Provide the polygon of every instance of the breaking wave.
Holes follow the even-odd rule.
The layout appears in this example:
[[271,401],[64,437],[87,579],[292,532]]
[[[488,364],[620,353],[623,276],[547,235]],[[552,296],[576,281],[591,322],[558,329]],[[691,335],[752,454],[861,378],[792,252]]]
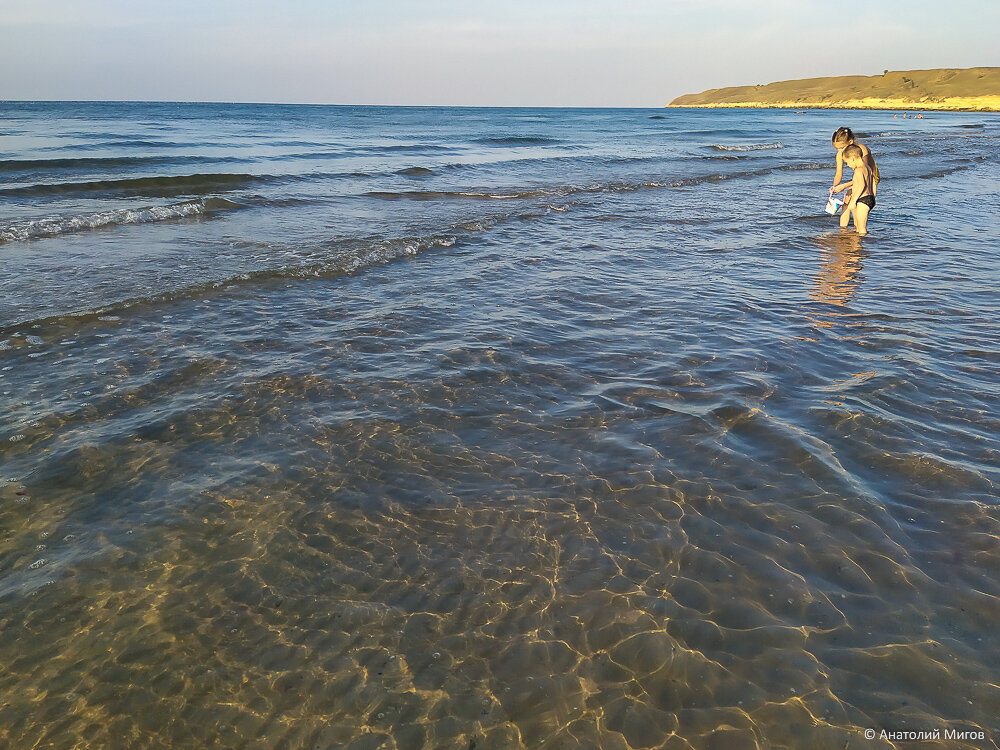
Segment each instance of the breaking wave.
[[712,144],[708,147],[718,151],[727,152],[736,152],[755,151],[781,149],[785,147],[780,141],[775,143],[736,145],[730,145]]
[[22,222],[0,227],[0,243],[14,242],[122,225],[142,224],[207,214],[239,208],[239,204],[220,198],[208,198],[200,200],[164,206],[120,209],[66,217],[54,217]]

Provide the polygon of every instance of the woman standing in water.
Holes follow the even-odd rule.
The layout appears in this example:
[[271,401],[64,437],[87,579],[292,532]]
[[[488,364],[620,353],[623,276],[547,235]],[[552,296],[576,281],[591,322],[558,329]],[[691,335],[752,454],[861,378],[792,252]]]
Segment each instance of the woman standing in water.
[[[852,130],[847,127],[841,127],[836,130],[832,137],[832,145],[837,150],[836,163],[836,172],[831,193],[847,190],[844,197],[844,203],[845,207],[850,203],[851,197],[850,183],[842,184],[844,161],[844,149],[851,145],[857,145],[861,150],[863,160],[873,175],[872,193],[877,195],[877,186],[880,178],[877,166],[874,161],[871,151],[868,147],[855,141],[855,137]],[[850,220],[850,213],[846,210],[841,213],[840,225],[845,228]]]

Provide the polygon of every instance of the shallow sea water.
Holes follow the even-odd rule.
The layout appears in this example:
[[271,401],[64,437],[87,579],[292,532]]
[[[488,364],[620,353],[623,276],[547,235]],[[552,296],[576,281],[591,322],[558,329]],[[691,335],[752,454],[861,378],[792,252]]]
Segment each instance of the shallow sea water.
[[[0,746],[27,748],[858,748],[894,746],[864,730],[940,731],[941,740],[895,747],[996,748],[1000,732],[1000,407],[998,115],[963,112],[902,121],[885,112],[404,109],[214,105],[9,104],[0,120]],[[833,174],[832,130],[845,123],[866,134],[883,176],[868,238],[841,231],[823,209]]]

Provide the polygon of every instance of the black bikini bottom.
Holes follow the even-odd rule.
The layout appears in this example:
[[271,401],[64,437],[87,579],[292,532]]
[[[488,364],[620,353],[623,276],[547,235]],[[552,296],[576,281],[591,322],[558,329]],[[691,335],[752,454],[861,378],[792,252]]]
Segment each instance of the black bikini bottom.
[[867,205],[870,210],[874,208],[876,203],[875,197],[871,195],[858,198],[857,203]]

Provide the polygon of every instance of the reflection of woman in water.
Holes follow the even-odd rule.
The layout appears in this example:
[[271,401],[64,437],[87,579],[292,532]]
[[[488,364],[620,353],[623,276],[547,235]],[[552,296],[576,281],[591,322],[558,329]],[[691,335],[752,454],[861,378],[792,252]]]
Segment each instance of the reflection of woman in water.
[[815,278],[810,297],[817,301],[842,306],[851,302],[861,281],[860,273],[863,268],[864,253],[860,237],[853,233],[837,233],[817,238],[816,241],[821,249],[822,264]]

